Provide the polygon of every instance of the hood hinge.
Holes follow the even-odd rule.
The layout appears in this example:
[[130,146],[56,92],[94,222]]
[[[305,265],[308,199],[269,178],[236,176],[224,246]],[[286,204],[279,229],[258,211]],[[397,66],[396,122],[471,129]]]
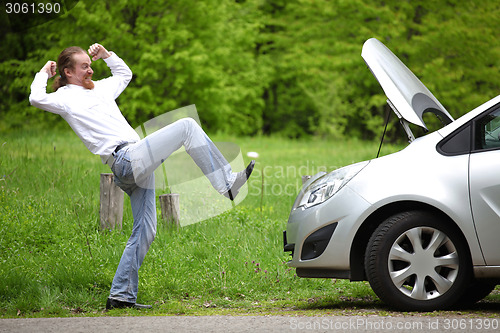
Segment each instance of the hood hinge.
[[400,122],[403,128],[406,133],[410,143],[415,140],[415,137],[409,126],[409,122],[404,119],[397,110],[390,100],[388,98],[387,102],[388,104],[395,113],[399,119]]

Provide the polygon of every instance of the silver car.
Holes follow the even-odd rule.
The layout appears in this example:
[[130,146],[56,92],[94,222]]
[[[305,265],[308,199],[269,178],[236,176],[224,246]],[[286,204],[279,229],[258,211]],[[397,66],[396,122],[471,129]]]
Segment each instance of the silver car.
[[[296,268],[297,276],[313,278],[344,278],[353,281],[368,280],[372,288],[382,301],[397,309],[413,311],[427,311],[469,305],[487,296],[500,282],[500,95],[455,120],[432,94],[400,60],[378,40],[370,39],[363,45],[362,56],[386,94],[389,104],[400,120],[411,142],[405,149],[393,154],[347,166],[329,173],[319,173],[305,183],[293,206],[284,235],[284,250],[293,252],[288,265]],[[433,113],[446,125],[438,130],[418,138],[414,137],[411,128],[416,125],[426,129],[424,113]]]

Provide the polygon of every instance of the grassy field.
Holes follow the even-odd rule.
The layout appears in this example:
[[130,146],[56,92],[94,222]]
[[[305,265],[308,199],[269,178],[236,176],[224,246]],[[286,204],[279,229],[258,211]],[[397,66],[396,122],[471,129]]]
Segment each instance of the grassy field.
[[[53,131],[19,132],[0,135],[0,317],[144,314],[223,314],[274,313],[314,315],[332,313],[392,313],[376,297],[366,281],[353,283],[343,280],[298,278],[285,262],[290,258],[282,250],[282,232],[285,228],[289,211],[301,183],[301,176],[332,169],[355,162],[375,157],[378,147],[377,142],[308,140],[300,141],[276,138],[238,138],[215,136],[214,141],[234,142],[239,145],[247,163],[246,153],[253,150],[259,153],[255,172],[250,181],[248,197],[235,208],[217,217],[176,230],[165,228],[160,221],[157,235],[140,271],[139,302],[156,305],[150,311],[118,310],[103,312],[112,279],[132,226],[132,216],[127,196],[125,202],[123,230],[99,231],[99,174],[110,170],[87,150],[71,131]],[[499,295],[496,291],[470,313],[498,314]],[[381,152],[387,154],[402,147],[385,146]]]

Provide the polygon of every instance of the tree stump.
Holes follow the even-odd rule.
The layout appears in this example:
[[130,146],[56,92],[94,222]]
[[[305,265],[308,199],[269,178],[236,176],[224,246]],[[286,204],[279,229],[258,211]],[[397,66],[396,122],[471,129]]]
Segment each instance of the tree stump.
[[117,186],[113,182],[113,173],[102,173],[100,176],[100,226],[101,230],[107,229],[110,230],[117,228],[121,230],[122,226],[123,215],[124,197],[124,192]]
[[167,227],[180,227],[180,211],[179,198],[179,194],[173,193],[168,194],[159,195],[162,219],[166,222]]

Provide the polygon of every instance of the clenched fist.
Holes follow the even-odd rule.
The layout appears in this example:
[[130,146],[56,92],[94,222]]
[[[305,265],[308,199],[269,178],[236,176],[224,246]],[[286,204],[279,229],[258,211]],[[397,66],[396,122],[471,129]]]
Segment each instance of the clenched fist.
[[41,70],[40,72],[44,72],[48,74],[49,78],[53,77],[56,73],[57,66],[55,61],[48,61]]
[[103,59],[104,59],[108,58],[111,54],[101,45],[97,43],[91,45],[88,50],[89,55],[91,56],[93,61],[95,61],[102,58]]

